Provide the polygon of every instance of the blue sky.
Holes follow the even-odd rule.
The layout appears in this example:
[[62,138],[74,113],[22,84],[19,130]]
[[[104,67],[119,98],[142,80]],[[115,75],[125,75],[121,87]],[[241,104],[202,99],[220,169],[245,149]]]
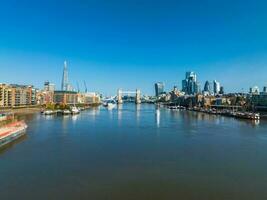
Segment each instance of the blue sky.
[[267,84],[267,3],[263,1],[253,1],[205,0],[201,1],[155,0],[92,0],[38,1],[10,0],[0,2],[0,82],[33,84],[40,88],[47,79],[60,87],[64,59],[69,62],[69,78],[74,86],[78,80],[82,86],[83,80],[87,81],[88,89],[92,91],[98,91],[104,94],[114,94],[118,88],[129,89],[140,88],[143,93],[154,94],[153,82],[163,81],[169,90],[174,84],[181,88],[181,81],[184,77],[185,72],[191,70],[197,72],[199,81],[204,85],[204,81],[216,79],[224,86],[226,91],[247,91],[250,86],[255,85],[262,87]]

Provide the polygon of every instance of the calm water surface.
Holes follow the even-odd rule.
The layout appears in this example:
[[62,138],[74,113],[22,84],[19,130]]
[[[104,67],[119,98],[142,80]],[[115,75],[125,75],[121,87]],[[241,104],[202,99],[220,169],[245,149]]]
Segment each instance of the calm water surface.
[[258,124],[246,121],[185,111],[173,111],[162,109],[156,109],[154,105],[145,105],[125,104],[121,107],[110,111],[103,108],[90,109],[77,116],[42,116],[38,114],[25,116],[26,120],[29,126],[26,137],[22,138],[15,144],[5,149],[0,152],[0,200],[22,199],[29,200],[43,199],[50,200],[90,199],[95,200],[172,200],[176,199],[191,200],[256,200],[267,199],[267,123],[262,121]]

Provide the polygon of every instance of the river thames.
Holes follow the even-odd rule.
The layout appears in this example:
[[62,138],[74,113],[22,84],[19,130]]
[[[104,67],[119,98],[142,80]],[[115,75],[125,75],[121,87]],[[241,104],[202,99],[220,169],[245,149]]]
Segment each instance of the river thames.
[[59,200],[85,199],[100,200],[171,200],[175,199],[192,200],[256,200],[267,199],[267,123],[263,121],[259,123],[220,116],[211,115],[189,111],[173,111],[162,108],[158,109],[153,105],[145,104],[137,106],[133,104],[125,104],[112,110],[99,107],[90,109],[75,116],[45,116],[38,114],[28,115],[24,117],[28,125],[27,135],[0,152],[0,200],[15,200],[19,199],[32,200],[40,199]]

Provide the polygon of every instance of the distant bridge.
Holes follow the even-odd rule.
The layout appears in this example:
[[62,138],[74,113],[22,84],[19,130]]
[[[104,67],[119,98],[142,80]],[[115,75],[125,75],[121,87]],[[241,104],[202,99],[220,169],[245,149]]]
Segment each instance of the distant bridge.
[[134,91],[123,91],[122,89],[118,89],[117,94],[117,98],[118,104],[122,104],[123,103],[122,96],[124,94],[135,94],[135,102],[136,104],[140,104],[141,102],[141,91],[138,89],[137,89]]

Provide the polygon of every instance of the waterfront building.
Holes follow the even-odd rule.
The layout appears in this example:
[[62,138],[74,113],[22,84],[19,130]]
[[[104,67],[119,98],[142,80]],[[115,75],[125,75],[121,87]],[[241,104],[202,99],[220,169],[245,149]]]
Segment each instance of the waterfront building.
[[255,87],[251,87],[249,91],[250,94],[253,95],[255,94],[256,95],[260,94],[260,90],[258,86],[253,86]]
[[164,83],[160,82],[156,82],[158,83],[155,83],[155,96],[158,97],[163,94],[164,94]]
[[0,84],[0,107],[11,107],[12,105],[12,91],[11,87],[7,86],[9,85],[4,84]]
[[267,93],[267,86],[264,86],[263,89],[263,93]]
[[36,89],[31,86],[26,85],[10,84],[0,84],[0,107],[15,107],[24,106],[35,105],[36,103]]
[[213,104],[214,106],[214,104],[216,100],[217,99],[213,96],[204,96],[203,99],[202,103],[203,107],[208,108],[210,108]]
[[35,102],[39,105],[45,105],[50,104],[54,102],[53,97],[54,99],[54,91],[38,91],[36,95],[37,102]]
[[218,81],[214,80],[213,83],[213,90],[215,91],[213,91],[215,95],[220,93],[220,83]]
[[172,103],[173,102],[178,101],[176,100],[180,97],[179,96],[183,95],[181,93],[175,85],[173,89],[170,93],[170,97],[171,95],[170,99]]
[[84,93],[78,93],[77,96],[77,100],[78,104],[91,104],[100,103],[101,101],[100,95],[94,92],[88,92]]
[[197,78],[196,73],[192,72],[186,72],[186,77],[183,81],[182,79],[182,91],[186,93],[184,94],[193,95],[199,93],[201,93],[201,87],[199,83],[197,82]]
[[44,84],[44,91],[49,91],[54,92],[55,90],[55,84],[51,83],[48,81],[47,80]]
[[21,106],[32,105],[32,86],[26,86],[22,85],[12,84],[11,86],[15,92],[14,94],[15,100],[14,106]]
[[88,92],[84,94],[85,96],[85,102],[86,104],[95,103],[100,103],[101,101],[100,95],[94,92]]
[[250,99],[251,103],[253,109],[261,111],[267,111],[267,93],[261,92],[263,93],[257,94],[255,94],[255,93],[251,95]]
[[54,91],[54,103],[58,104],[71,105],[78,103],[77,94],[77,92],[73,91]]
[[37,97],[38,89],[32,87],[31,90],[31,105],[36,105],[37,103]]
[[225,97],[220,97],[216,98],[214,106],[215,105],[219,106],[226,105],[228,104],[227,98]]

